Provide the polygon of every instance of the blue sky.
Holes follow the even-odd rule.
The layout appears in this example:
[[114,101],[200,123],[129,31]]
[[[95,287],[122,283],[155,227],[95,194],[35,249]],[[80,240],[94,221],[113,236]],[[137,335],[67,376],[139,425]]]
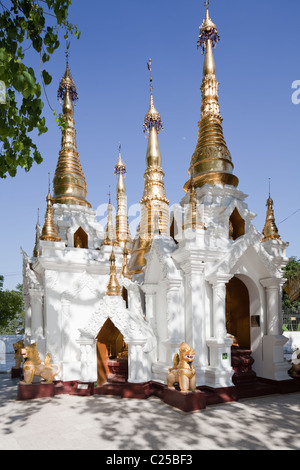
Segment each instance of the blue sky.
[[[123,159],[127,167],[126,186],[129,207],[138,203],[142,196],[147,142],[142,129],[145,114],[149,106],[149,74],[146,63],[151,56],[155,105],[162,117],[164,129],[159,135],[165,178],[166,193],[171,204],[179,202],[184,195],[183,186],[187,179],[190,160],[196,145],[200,114],[203,55],[196,47],[199,31],[205,13],[204,0],[153,0],[149,3],[138,0],[121,1],[73,0],[69,20],[81,30],[81,40],[72,39],[70,50],[70,68],[78,90],[79,100],[75,109],[75,121],[78,151],[87,183],[88,199],[94,210],[106,204],[108,189],[111,184],[112,201],[115,205],[116,176],[113,171],[118,155],[118,143],[121,142]],[[289,242],[288,256],[300,257],[300,209],[299,160],[300,106],[292,103],[293,82],[300,79],[299,51],[300,47],[300,0],[211,0],[210,15],[218,28],[221,39],[214,53],[215,57],[224,135],[234,163],[234,173],[239,177],[239,189],[248,195],[247,202],[250,210],[257,214],[253,224],[261,231],[264,225],[269,178],[277,225],[282,239]],[[49,171],[53,179],[60,147],[60,132],[46,103],[44,110],[49,132],[36,140],[44,158],[42,165],[34,165],[29,173],[19,170],[16,177],[0,181],[1,240],[0,249],[0,273],[5,276],[4,288],[13,289],[22,279],[21,247],[31,256],[33,248],[38,207],[43,224]],[[47,67],[54,80],[47,88],[47,95],[52,107],[58,112],[61,108],[56,98],[57,87],[65,68],[65,44],[62,40],[62,47],[54,55]],[[30,55],[31,64],[39,74],[39,58]]]

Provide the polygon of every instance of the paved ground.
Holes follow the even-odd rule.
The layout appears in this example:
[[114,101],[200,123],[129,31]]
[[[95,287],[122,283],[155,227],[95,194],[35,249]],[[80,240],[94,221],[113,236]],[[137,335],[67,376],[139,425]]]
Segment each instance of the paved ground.
[[193,414],[185,414],[163,403],[157,397],[146,400],[126,399],[96,395],[89,397],[82,397],[66,395],[59,395],[55,397],[25,401],[17,401],[18,379],[11,379],[9,374],[0,374],[0,450],[20,450],[24,449],[39,450],[181,450],[291,450],[300,448],[300,393],[262,397],[214,406]]

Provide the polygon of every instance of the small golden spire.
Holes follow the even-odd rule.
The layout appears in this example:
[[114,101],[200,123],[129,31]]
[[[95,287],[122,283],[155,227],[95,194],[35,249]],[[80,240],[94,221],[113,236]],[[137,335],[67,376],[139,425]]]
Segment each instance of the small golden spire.
[[[209,3],[207,0],[206,5],[206,16],[200,28],[199,40],[197,44],[205,55],[203,70],[203,79],[201,87],[202,97],[201,114],[201,118],[198,124],[199,128],[198,139],[194,153],[192,156],[189,171],[190,178],[193,178],[196,187],[200,187],[206,184],[215,185],[215,184],[230,185],[236,187],[238,184],[238,178],[232,173],[233,167],[231,156],[224,138],[218,98],[218,83],[216,77],[216,71],[213,50],[220,39],[217,28],[210,18],[209,13]],[[190,179],[184,185],[185,192],[189,191]]]
[[106,295],[109,296],[120,296],[121,294],[121,288],[117,279],[115,261],[115,255],[112,247],[112,250],[110,258],[110,274],[109,281],[107,286]]
[[48,193],[46,198],[47,204],[44,226],[43,225],[42,233],[39,240],[55,241],[59,241],[61,240],[58,234],[57,228],[54,222],[53,218],[53,214],[52,199],[50,191],[50,180],[49,182],[49,186]]
[[192,178],[191,179],[189,188],[190,194],[188,208],[187,212],[185,216],[185,222],[182,227],[182,231],[188,228],[197,229],[202,229],[206,230],[204,223],[199,220],[199,216],[197,210],[197,200],[196,189],[195,184]]
[[273,201],[270,194],[270,177],[269,180],[269,196],[266,203],[267,208],[265,226],[264,224],[263,233],[264,237],[262,241],[264,242],[270,240],[276,239],[280,239],[275,221],[275,219],[273,207]]
[[87,192],[85,179],[77,150],[75,125],[73,117],[74,113],[73,102],[76,104],[78,97],[76,87],[69,68],[69,44],[68,42],[66,54],[66,70],[60,82],[58,90],[58,99],[63,102],[63,115],[66,123],[66,127],[62,132],[61,148],[57,165],[53,181],[53,189],[54,191],[53,202],[63,204],[73,204],[91,207],[90,203],[86,201]]
[[119,155],[117,164],[115,166],[115,173],[118,177],[117,190],[117,203],[116,226],[116,238],[118,242],[124,243],[128,242],[131,243],[131,238],[129,226],[128,222],[127,209],[127,203],[126,192],[125,188],[124,175],[127,173],[125,165],[123,162],[121,154],[121,145],[119,142]]
[[117,245],[115,232],[112,212],[113,214],[113,208],[111,203],[110,192],[110,185],[109,187],[109,194],[108,192],[109,199],[107,207],[107,222],[104,237],[104,239],[102,243],[104,245],[108,245],[110,246]]
[[123,276],[129,279],[131,279],[131,276],[130,271],[128,267],[128,258],[129,252],[127,248],[126,243],[125,243],[123,251],[123,259],[122,270],[121,272]]
[[40,224],[39,223],[39,209],[38,207],[37,214],[36,232],[35,243],[35,245],[33,251],[33,257],[38,257],[39,255],[38,247],[39,239]]

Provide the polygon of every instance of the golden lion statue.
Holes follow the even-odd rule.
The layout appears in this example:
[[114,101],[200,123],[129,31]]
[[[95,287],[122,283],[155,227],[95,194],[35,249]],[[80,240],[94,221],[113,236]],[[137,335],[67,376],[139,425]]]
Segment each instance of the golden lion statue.
[[23,358],[21,350],[24,348],[24,342],[25,341],[21,340],[16,343],[13,344],[13,347],[15,352],[14,356],[15,362],[15,366],[12,367],[15,369],[20,369],[22,364]]
[[168,369],[167,384],[169,388],[174,389],[174,384],[178,382],[181,392],[196,391],[196,374],[193,362],[195,355],[194,350],[188,345],[184,342],[182,342],[179,349],[179,355],[177,352],[174,356],[173,363],[173,368]]
[[50,364],[50,355],[51,354],[47,353],[43,364],[39,356],[36,343],[31,344],[22,349],[22,355],[25,361],[23,366],[24,378],[24,382],[21,383],[31,384],[33,380],[34,376],[38,376],[44,379],[48,383],[52,383],[55,376],[60,372],[60,368],[58,364]]
[[292,366],[289,370],[288,372],[290,376],[295,378],[300,377],[300,349],[298,348],[297,348],[293,355],[292,360]]

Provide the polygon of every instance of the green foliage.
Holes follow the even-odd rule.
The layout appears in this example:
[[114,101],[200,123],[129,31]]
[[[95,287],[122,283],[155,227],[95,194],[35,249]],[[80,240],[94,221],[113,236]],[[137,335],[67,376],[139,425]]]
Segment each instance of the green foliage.
[[[297,279],[300,275],[300,260],[295,257],[291,257],[288,263],[283,269],[285,273],[285,278],[288,280],[293,280]],[[300,308],[300,298],[292,302],[290,300],[288,294],[284,291],[283,290],[282,303],[283,309],[286,310],[298,312]]]
[[285,277],[288,279],[293,280],[297,279],[300,275],[300,260],[295,257],[291,257],[288,263],[283,269],[285,273]]
[[[293,301],[291,301],[287,292],[283,290],[282,300],[283,318],[285,323],[283,326],[283,331],[300,331],[300,321],[299,323],[300,315],[300,297]],[[293,281],[300,278],[300,260],[295,257],[291,257],[288,263],[284,269],[286,281]],[[292,322],[292,318],[293,316],[296,320]]]
[[[0,16],[0,79],[6,86],[6,101],[0,104],[0,141],[2,145],[0,152],[0,177],[5,179],[7,175],[15,176],[19,166],[28,172],[34,162],[40,164],[43,159],[36,145],[30,136],[31,131],[37,131],[38,135],[44,134],[48,130],[42,113],[44,105],[41,95],[41,88],[51,84],[52,77],[44,67],[45,63],[49,61],[51,56],[60,45],[59,36],[60,31],[64,30],[64,37],[67,38],[71,34],[79,39],[80,33],[75,26],[67,22],[68,10],[72,0],[43,0],[42,5],[36,0],[7,0],[0,2],[2,9]],[[37,78],[33,69],[24,63],[25,52],[29,47],[33,48],[40,57],[40,82]],[[52,18],[53,27],[47,23],[46,18]],[[62,120],[59,116],[56,120],[61,128]]]
[[4,277],[0,275],[0,334],[19,334],[24,332],[24,308],[22,296],[22,285],[19,284],[16,288],[16,290],[3,290],[3,285]]

